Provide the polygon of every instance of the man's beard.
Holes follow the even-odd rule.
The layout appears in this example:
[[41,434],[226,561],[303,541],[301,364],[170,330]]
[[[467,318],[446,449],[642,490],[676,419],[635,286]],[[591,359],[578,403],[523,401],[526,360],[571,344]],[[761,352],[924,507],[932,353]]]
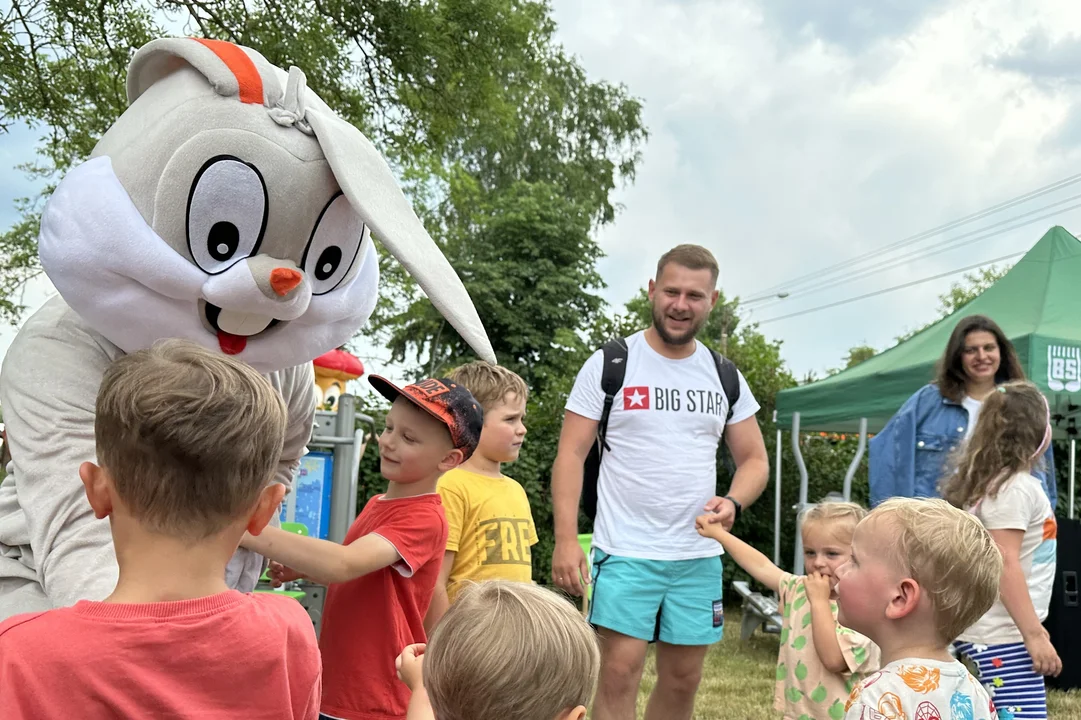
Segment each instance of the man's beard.
[[679,346],[688,344],[694,342],[696,335],[701,329],[705,322],[706,318],[702,319],[696,323],[692,323],[690,327],[684,332],[678,335],[674,335],[669,332],[665,326],[666,315],[654,306],[652,310],[652,317],[654,329],[660,338],[666,345],[673,346]]

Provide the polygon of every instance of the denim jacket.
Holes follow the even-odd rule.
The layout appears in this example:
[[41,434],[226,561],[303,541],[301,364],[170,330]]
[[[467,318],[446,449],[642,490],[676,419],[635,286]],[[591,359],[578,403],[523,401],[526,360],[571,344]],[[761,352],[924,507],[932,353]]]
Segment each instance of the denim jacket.
[[[964,440],[969,420],[968,411],[961,405],[943,397],[935,384],[928,384],[915,393],[869,443],[869,469],[870,503],[873,507],[889,497],[938,497],[938,484],[943,474],[948,456]],[[1045,465],[1032,473],[1042,481],[1053,509],[1058,501],[1052,447],[1045,453]]]

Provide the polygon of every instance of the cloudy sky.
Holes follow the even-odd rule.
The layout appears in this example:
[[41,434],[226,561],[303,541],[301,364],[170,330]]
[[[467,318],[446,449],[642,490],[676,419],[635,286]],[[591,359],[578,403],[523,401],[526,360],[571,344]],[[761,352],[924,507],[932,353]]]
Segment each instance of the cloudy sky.
[[[882,348],[901,332],[929,320],[952,278],[942,278],[846,305],[770,322],[776,318],[1026,250],[1054,223],[1081,232],[1080,181],[883,255],[881,248],[1081,173],[1081,17],[1074,0],[879,0],[857,7],[843,0],[553,0],[560,39],[593,77],[623,83],[643,101],[651,134],[635,184],[619,192],[624,211],[598,238],[607,255],[601,265],[609,301],[619,306],[650,278],[658,254],[680,241],[710,246],[721,262],[724,292],[747,299],[788,291],[787,299],[747,303],[743,315],[783,342],[785,357],[798,375],[837,365],[850,346],[866,343]],[[19,132],[0,139],[0,226],[13,218],[12,199],[27,191],[23,178],[9,168],[27,158],[34,134]],[[821,271],[846,260],[878,251],[871,259],[832,276]],[[955,237],[957,249],[921,258]],[[27,303],[41,302],[42,288],[31,288]],[[1,333],[0,353],[12,334]]]

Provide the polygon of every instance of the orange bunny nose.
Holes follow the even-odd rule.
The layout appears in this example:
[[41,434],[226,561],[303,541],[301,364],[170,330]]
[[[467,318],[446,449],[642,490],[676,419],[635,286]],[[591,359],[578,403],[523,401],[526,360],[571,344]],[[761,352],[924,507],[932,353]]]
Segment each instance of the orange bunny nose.
[[278,267],[272,270],[270,276],[270,284],[276,294],[283,297],[289,293],[299,285],[302,280],[302,275],[298,270]]

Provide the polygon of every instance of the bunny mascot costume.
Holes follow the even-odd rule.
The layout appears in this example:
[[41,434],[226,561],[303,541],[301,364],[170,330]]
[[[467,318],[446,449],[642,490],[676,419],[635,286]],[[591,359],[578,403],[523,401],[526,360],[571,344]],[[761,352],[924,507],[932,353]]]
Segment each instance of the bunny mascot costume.
[[[403,266],[480,357],[495,361],[485,330],[461,281],[421,224],[380,154],[356,128],[340,118],[307,87],[300,69],[280,70],[252,49],[218,41],[179,38],[154,40],[135,53],[127,76],[128,109],[103,136],[88,161],[69,171],[52,194],[42,217],[39,244],[41,266],[60,293],[25,322],[7,354],[0,375],[0,397],[12,453],[11,473],[0,487],[0,617],[107,597],[118,576],[108,523],[95,521],[77,472],[82,461],[95,461],[94,416],[96,394],[104,369],[114,359],[165,338],[184,338],[242,359],[268,377],[287,403],[290,424],[276,480],[289,486],[311,434],[316,403],[311,360],[351,339],[368,319],[377,301],[378,263],[373,234]],[[241,548],[229,563],[226,582],[242,592],[253,589],[264,564],[261,557]]]

